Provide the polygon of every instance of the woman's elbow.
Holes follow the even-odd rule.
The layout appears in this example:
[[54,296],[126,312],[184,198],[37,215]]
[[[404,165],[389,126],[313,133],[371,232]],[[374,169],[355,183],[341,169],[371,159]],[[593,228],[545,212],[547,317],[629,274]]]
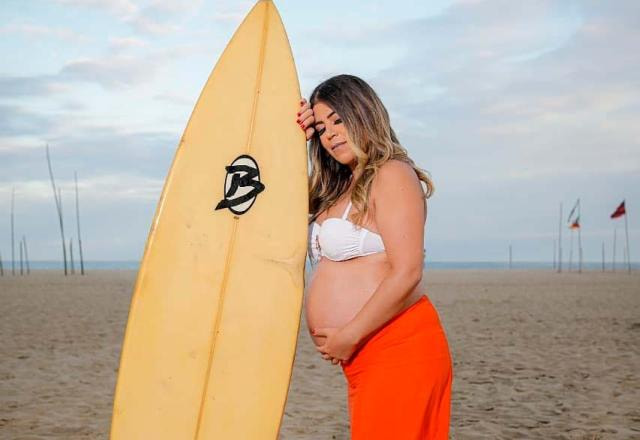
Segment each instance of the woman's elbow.
[[406,284],[408,289],[412,289],[419,284],[422,280],[423,273],[423,269],[422,265],[409,265],[404,267],[396,269],[397,278],[403,282],[401,283]]
[[422,281],[423,273],[423,269],[422,265],[420,265],[410,272],[409,276],[409,280],[410,280],[413,287],[417,286]]

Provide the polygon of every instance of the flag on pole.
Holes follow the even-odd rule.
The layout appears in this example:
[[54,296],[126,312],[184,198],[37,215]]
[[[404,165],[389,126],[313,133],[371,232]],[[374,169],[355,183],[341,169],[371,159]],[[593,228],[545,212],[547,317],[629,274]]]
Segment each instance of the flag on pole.
[[626,214],[625,203],[624,199],[619,206],[616,209],[610,216],[611,219],[614,219],[622,216]]
[[573,223],[570,224],[569,228],[572,229],[579,229],[580,227],[579,220],[579,216],[578,216]]
[[572,218],[577,208],[579,207],[580,199],[578,198],[574,206],[570,212],[567,220],[571,227],[572,222]]

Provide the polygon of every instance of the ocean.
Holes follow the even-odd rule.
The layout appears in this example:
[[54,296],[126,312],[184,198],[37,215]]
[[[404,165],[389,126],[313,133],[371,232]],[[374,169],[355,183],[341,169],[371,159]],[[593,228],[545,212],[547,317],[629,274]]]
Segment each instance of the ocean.
[[[427,261],[425,265],[425,270],[434,269],[469,269],[473,270],[486,269],[505,270],[510,268],[508,262],[492,261]],[[137,270],[139,266],[139,261],[127,260],[120,261],[86,261],[84,264],[86,270]],[[535,269],[546,270],[552,270],[554,265],[550,262],[530,261],[518,261],[512,263],[512,269],[529,270]],[[37,270],[63,270],[63,265],[61,261],[30,261],[30,268]],[[602,262],[583,262],[583,270],[602,270]],[[11,261],[3,261],[5,275],[11,272]],[[626,270],[626,264],[621,262],[616,262],[616,271],[622,271]],[[640,269],[640,262],[632,262],[631,266],[633,270]],[[611,271],[612,267],[610,261],[605,264],[605,271]],[[563,262],[563,271],[567,271],[569,267],[568,262]],[[577,271],[578,267],[576,262],[572,266],[572,271]],[[79,265],[76,261],[75,268],[79,273]],[[16,261],[16,271],[19,271],[19,265]],[[310,270],[310,266],[307,260],[306,268]]]

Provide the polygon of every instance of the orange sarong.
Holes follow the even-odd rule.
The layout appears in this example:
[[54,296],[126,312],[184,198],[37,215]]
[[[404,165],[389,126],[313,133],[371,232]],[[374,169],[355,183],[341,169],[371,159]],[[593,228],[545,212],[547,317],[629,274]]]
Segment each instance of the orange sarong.
[[342,367],[348,383],[348,403],[350,416],[352,440],[447,440],[449,431],[451,386],[453,376],[451,359],[447,341],[436,310],[427,297],[423,296],[414,304],[393,318],[368,340]]

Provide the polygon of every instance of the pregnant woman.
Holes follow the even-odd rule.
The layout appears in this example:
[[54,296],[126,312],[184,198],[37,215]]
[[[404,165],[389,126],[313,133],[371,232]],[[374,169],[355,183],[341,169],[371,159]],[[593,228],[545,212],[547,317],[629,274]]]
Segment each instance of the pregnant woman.
[[452,367],[447,341],[436,311],[426,296],[421,284],[423,265],[423,240],[426,217],[426,199],[432,194],[433,186],[428,175],[414,164],[396,138],[386,109],[373,89],[360,78],[349,75],[339,75],[326,80],[315,88],[308,103],[302,99],[297,121],[310,141],[309,153],[311,162],[309,255],[314,269],[309,281],[305,310],[308,326],[317,349],[324,359],[341,366],[348,382],[348,400],[352,440],[393,439],[448,439]]

